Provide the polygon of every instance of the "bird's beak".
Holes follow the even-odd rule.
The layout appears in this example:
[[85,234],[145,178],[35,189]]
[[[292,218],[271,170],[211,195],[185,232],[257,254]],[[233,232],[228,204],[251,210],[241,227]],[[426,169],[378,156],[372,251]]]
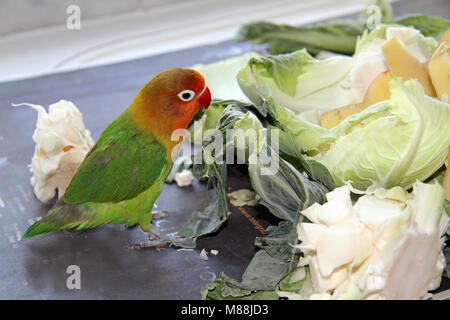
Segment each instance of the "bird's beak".
[[205,90],[201,94],[198,99],[198,101],[201,107],[205,108],[203,109],[205,110],[209,107],[211,100],[211,95],[210,91],[208,87],[205,87]]

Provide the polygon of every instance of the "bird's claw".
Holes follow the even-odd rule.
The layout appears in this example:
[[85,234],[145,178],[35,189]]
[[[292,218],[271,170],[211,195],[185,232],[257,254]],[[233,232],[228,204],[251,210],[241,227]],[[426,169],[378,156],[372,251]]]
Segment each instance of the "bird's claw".
[[193,237],[182,237],[174,235],[173,233],[165,235],[155,228],[151,228],[153,229],[148,233],[148,241],[136,244],[133,247],[133,249],[151,248],[155,248],[159,251],[163,249],[161,247],[174,244],[178,244],[189,243],[195,238]]
[[167,217],[169,213],[168,212],[163,210],[158,210],[160,211],[152,211],[152,220],[156,220],[161,219]]

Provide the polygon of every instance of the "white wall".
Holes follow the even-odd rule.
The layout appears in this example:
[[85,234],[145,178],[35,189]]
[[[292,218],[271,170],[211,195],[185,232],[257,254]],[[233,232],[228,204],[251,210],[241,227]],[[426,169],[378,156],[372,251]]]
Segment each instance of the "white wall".
[[[26,78],[41,75],[125,61],[232,39],[242,24],[260,20],[269,20],[274,22],[299,25],[311,23],[344,15],[359,12],[366,6],[367,0],[131,0],[127,1],[99,0],[0,0],[0,82]],[[65,27],[68,16],[66,9],[71,4],[79,5],[81,13],[80,29],[75,30]]]
[[152,10],[161,6],[173,5],[175,3],[193,2],[197,0],[0,0],[0,36],[23,31],[32,30],[38,28],[65,24],[66,15],[66,8],[70,5],[78,5],[81,9],[83,21],[136,11]]

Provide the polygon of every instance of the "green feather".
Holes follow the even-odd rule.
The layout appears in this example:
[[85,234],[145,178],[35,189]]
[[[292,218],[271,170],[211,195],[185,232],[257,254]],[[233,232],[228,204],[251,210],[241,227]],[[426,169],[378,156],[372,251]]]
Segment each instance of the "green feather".
[[94,147],[90,151],[78,169],[64,195],[64,201],[69,204],[79,204],[89,202],[118,202],[133,198],[149,188],[159,176],[167,161],[167,150],[153,135],[146,133],[136,127],[135,123],[130,118],[127,110],[108,126],[104,131]]
[[171,169],[172,163],[167,160],[167,149],[152,135],[139,130],[129,116],[128,109],[106,128],[96,144],[86,156],[73,178],[63,197],[48,214],[29,228],[22,237],[24,239],[41,235],[51,231],[65,229],[86,229],[108,224],[125,224],[129,226],[137,224],[145,231],[149,231],[151,219],[151,210],[155,201],[160,194],[164,185],[165,180]]
[[142,230],[146,232],[150,231],[151,214],[151,210],[155,201],[162,191],[166,177],[170,171],[170,166],[166,166],[159,177],[149,189],[130,200],[127,200],[116,203],[97,203],[91,202],[74,205],[65,203],[61,200],[57,202],[54,208],[49,211],[47,215],[30,227],[25,233],[22,238],[23,239],[39,236],[51,231],[66,229],[76,229],[76,230],[93,228],[107,224],[125,224],[128,226],[139,224]]

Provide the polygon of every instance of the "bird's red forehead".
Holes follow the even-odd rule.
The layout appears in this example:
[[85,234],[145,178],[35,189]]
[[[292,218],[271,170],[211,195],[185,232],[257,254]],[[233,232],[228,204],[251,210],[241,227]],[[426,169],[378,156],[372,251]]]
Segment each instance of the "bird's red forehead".
[[186,73],[181,76],[182,80],[180,84],[181,85],[180,89],[190,89],[196,92],[196,93],[200,93],[204,91],[205,85],[205,81],[203,77],[200,73],[195,70],[190,69],[186,69]]
[[182,90],[189,89],[199,93],[203,91],[205,86],[205,81],[202,75],[198,72],[192,69],[184,68],[175,68],[171,69],[168,69],[160,73],[153,77],[149,83],[152,85],[152,88],[158,87],[159,90],[163,89],[167,93],[177,93]]

